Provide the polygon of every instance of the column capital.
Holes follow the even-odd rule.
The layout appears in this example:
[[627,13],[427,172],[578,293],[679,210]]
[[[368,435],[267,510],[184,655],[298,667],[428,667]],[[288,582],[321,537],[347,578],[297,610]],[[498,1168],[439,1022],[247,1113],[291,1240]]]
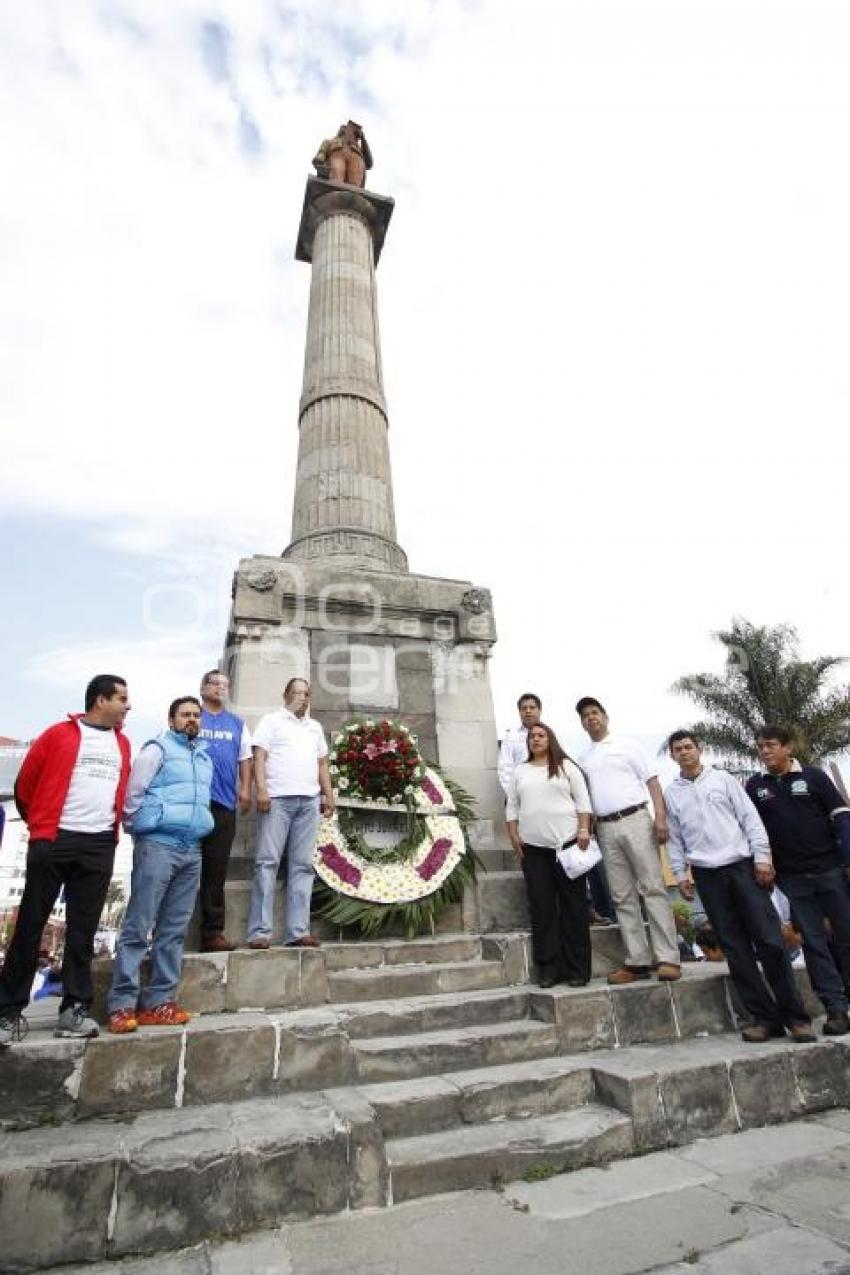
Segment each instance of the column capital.
[[374,261],[377,265],[394,206],[394,200],[371,191],[340,183],[331,182],[308,176],[305,192],[295,254],[297,260],[311,263],[314,238],[317,227],[325,217],[338,213],[347,213],[359,217],[369,229],[373,245]]

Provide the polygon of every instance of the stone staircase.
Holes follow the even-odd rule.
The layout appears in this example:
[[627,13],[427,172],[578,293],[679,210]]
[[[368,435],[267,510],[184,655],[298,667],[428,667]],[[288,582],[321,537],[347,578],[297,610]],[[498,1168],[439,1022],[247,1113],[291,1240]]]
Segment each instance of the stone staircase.
[[[840,1040],[801,1046],[782,1041],[747,1047],[736,1034],[725,966],[691,966],[680,983],[542,990],[529,983],[527,937],[504,934],[352,944],[187,957],[181,998],[199,1012],[186,1028],[140,1030],[136,1035],[79,1042],[52,1039],[55,1009],[35,1008],[27,1040],[0,1055],[0,1270],[12,1271],[182,1248],[214,1235],[239,1235],[300,1216],[387,1205],[429,1194],[497,1184],[525,1175],[539,1177],[850,1103],[850,1049]],[[617,958],[615,933],[596,931],[595,966],[601,973]],[[103,966],[97,978],[101,998],[111,971]]]

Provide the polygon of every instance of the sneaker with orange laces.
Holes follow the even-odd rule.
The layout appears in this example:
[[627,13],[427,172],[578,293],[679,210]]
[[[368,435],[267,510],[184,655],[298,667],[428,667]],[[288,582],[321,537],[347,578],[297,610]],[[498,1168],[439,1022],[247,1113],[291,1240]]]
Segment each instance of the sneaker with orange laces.
[[136,1031],[138,1025],[135,1009],[128,1007],[124,1007],[110,1013],[108,1019],[108,1032],[112,1034],[128,1034]]
[[139,1010],[136,1015],[136,1019],[139,1026],[174,1026],[183,1025],[189,1022],[192,1015],[178,1006],[175,1001],[168,1001],[159,1005]]

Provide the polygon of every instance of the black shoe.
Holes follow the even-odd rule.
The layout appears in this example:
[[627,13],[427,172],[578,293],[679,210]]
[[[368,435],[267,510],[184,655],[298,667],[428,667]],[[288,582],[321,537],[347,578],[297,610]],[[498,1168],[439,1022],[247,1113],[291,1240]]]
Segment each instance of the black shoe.
[[539,988],[547,989],[552,988],[558,981],[557,977],[547,974],[540,977],[538,984]]
[[829,1013],[822,1027],[822,1033],[826,1036],[840,1036],[850,1033],[850,1019],[847,1012],[841,1011],[834,1011]]
[[568,985],[572,988],[579,988],[587,986],[590,980],[589,979],[571,978],[568,981]]

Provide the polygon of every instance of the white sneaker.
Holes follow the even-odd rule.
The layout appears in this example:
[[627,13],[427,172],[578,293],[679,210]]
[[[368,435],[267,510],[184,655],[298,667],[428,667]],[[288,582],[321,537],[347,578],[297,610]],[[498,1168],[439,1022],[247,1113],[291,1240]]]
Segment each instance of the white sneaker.
[[60,1038],[92,1038],[99,1035],[99,1028],[97,1024],[87,1013],[85,1007],[77,1002],[59,1013],[56,1029],[53,1036]]

